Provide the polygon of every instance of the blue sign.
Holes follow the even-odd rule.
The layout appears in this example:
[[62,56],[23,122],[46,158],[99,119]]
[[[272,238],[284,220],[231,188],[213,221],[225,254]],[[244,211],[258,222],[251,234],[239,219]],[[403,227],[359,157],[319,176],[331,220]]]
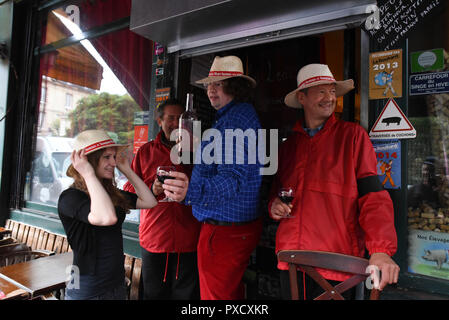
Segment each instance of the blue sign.
[[419,95],[437,93],[449,92],[449,71],[444,71],[442,72],[438,72],[413,75],[410,76],[410,95]]
[[399,189],[401,186],[401,144],[400,140],[373,140],[372,142],[376,154],[377,160],[377,173],[380,180],[384,188],[389,189]]

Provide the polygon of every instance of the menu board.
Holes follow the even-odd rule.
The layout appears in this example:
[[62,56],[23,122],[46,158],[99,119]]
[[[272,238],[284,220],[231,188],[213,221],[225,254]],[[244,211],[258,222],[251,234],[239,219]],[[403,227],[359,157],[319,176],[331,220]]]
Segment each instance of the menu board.
[[379,29],[374,28],[368,31],[371,37],[373,37],[380,46],[382,50],[388,50],[395,47],[398,42],[406,36],[406,34],[418,26],[422,20],[426,19],[429,15],[437,10],[443,2],[443,0],[378,0],[377,5],[379,10],[380,20]]

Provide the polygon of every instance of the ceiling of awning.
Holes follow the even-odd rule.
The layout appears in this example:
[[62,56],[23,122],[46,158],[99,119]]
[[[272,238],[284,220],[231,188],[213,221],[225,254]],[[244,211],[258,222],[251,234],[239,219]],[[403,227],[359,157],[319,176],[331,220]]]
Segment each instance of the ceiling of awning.
[[266,0],[185,0],[181,1],[173,0],[132,0],[130,29],[140,35],[167,46],[169,52],[189,49],[240,39],[244,42],[246,38],[264,34],[270,36],[274,33],[306,26],[313,26],[338,20],[341,25],[359,23],[368,16],[367,6],[376,4],[376,0],[331,0],[309,1],[287,0],[278,1]]
[[[95,90],[99,90],[101,84],[103,69],[102,67],[81,44],[71,46],[58,49],[57,51],[46,54],[42,57],[42,62],[45,66],[43,71],[45,75],[55,79],[85,87],[87,87]],[[48,17],[46,35],[45,40],[47,44],[55,41],[72,35],[55,15],[49,13]],[[66,15],[62,10],[58,10],[59,14]]]

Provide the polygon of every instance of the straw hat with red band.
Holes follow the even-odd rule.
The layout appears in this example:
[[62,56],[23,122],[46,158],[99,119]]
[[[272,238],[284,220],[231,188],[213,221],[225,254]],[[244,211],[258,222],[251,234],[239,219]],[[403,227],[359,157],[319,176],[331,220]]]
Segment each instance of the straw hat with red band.
[[216,56],[214,60],[210,69],[210,71],[207,78],[202,79],[195,82],[201,84],[206,84],[231,78],[236,77],[241,77],[249,81],[252,87],[256,87],[256,81],[252,78],[248,76],[244,75],[242,61],[236,56],[230,56],[220,57]]
[[82,132],[75,138],[74,145],[75,150],[85,149],[85,154],[87,155],[98,150],[110,147],[126,147],[130,144],[118,144],[113,141],[107,133],[103,130],[87,130]]
[[298,91],[311,87],[323,84],[329,84],[336,83],[336,97],[342,96],[354,88],[354,83],[352,79],[341,81],[336,81],[330,70],[328,66],[323,64],[309,64],[300,69],[297,76],[297,88],[285,96],[284,103],[288,106],[294,108],[302,108],[302,106],[299,102],[296,95]]

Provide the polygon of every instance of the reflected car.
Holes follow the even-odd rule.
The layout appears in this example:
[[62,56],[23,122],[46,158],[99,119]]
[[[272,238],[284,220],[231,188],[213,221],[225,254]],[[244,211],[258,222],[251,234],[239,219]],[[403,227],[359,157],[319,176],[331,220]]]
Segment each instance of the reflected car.
[[31,182],[29,199],[25,200],[56,206],[60,193],[71,185],[74,180],[66,175],[66,171],[71,162],[70,158],[74,138],[38,136],[36,143],[36,149],[32,166],[30,183]]

